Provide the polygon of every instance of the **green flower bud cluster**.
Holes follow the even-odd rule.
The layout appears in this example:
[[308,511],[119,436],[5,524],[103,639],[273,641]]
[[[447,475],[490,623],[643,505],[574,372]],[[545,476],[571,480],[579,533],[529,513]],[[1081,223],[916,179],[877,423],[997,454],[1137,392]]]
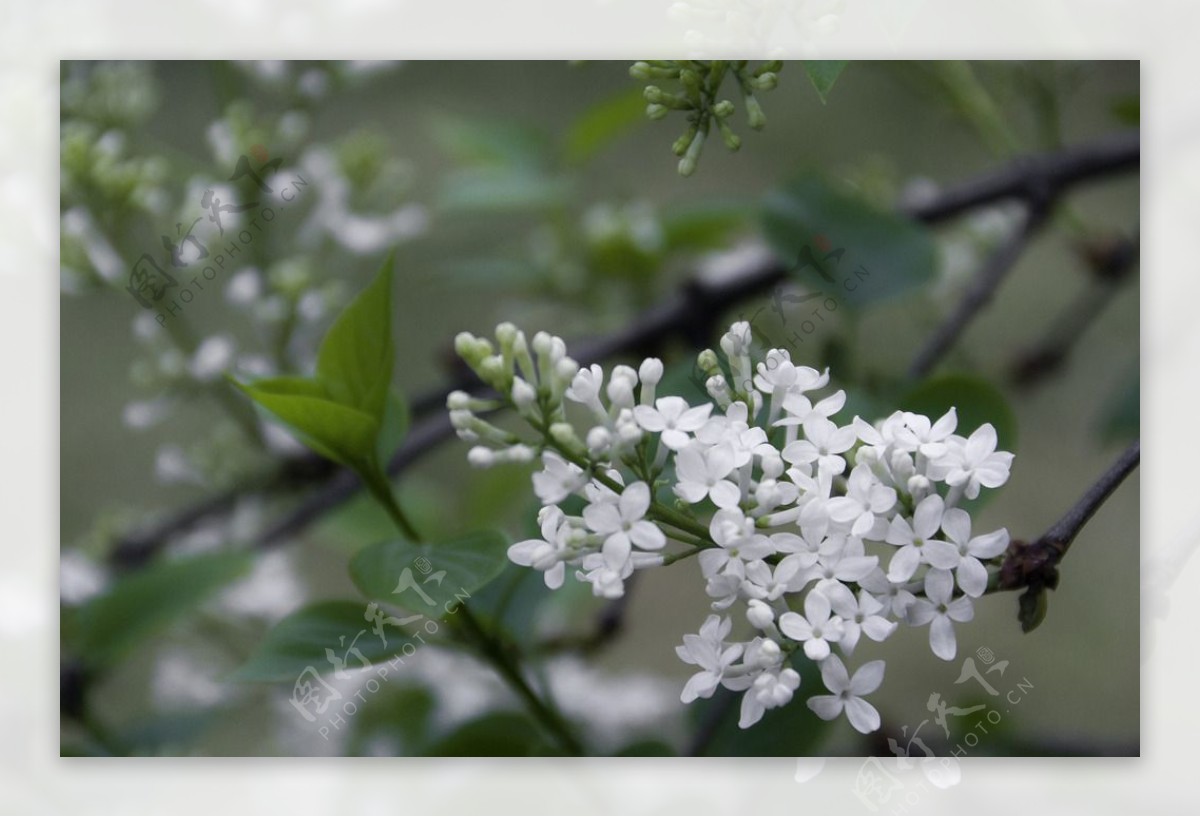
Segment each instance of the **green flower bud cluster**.
[[761,130],[767,121],[755,93],[772,90],[777,84],[782,61],[768,61],[752,69],[748,61],[640,61],[633,64],[629,72],[634,78],[650,82],[645,88],[646,114],[652,120],[664,119],[673,111],[686,112],[688,127],[672,146],[673,152],[680,157],[678,168],[680,175],[689,176],[694,172],[705,143],[715,124],[726,147],[733,152],[739,149],[741,140],[731,127],[729,121],[737,109],[733,101],[721,97],[722,85],[728,77],[733,77],[742,100],[748,123],[754,130]]

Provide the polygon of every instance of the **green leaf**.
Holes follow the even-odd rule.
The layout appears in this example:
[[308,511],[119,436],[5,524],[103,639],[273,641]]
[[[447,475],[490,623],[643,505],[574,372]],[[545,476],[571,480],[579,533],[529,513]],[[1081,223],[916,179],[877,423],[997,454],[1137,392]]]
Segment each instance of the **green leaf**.
[[836,81],[847,64],[845,60],[839,61],[803,60],[803,66],[808,77],[823,103],[827,101],[827,97]]
[[537,726],[526,716],[515,713],[502,712],[486,715],[463,725],[431,746],[426,754],[430,756],[483,757],[527,756],[544,753],[548,748]]
[[730,235],[747,224],[748,214],[753,211],[746,203],[732,202],[693,204],[671,209],[663,214],[662,224],[667,251],[716,249],[726,246]]
[[411,421],[411,417],[408,403],[400,393],[393,389],[389,391],[377,442],[377,452],[378,461],[381,465],[385,466],[407,435]]
[[367,603],[360,601],[327,601],[308,606],[286,617],[270,630],[249,659],[230,676],[231,680],[245,682],[295,682],[310,667],[323,677],[334,672],[331,657],[344,661],[349,671],[362,667],[362,662],[350,651],[353,646],[368,662],[375,662],[399,653],[406,639],[395,627],[386,624],[384,628],[387,643],[372,631],[372,625],[367,616]]
[[984,423],[991,423],[996,429],[999,448],[1011,452],[1016,450],[1017,440],[1016,417],[1002,393],[986,380],[972,375],[954,373],[932,377],[919,384],[899,401],[898,408],[927,415],[934,421],[952,407],[956,408],[958,423],[956,433],[967,436]]
[[837,192],[819,178],[810,174],[767,196],[762,222],[769,244],[784,263],[790,265],[795,276],[807,286],[850,307],[862,307],[915,291],[934,279],[936,254],[934,244],[927,229],[896,214],[877,210],[859,199]]
[[394,681],[389,683],[367,699],[352,723],[347,748],[347,755],[362,756],[375,753],[375,748],[381,745],[386,752],[411,756],[423,754],[437,706],[429,690],[421,686]]
[[433,122],[433,133],[438,145],[459,163],[487,167],[543,167],[550,146],[545,134],[528,126],[511,122],[443,117]]
[[308,446],[323,456],[345,465],[357,468],[371,459],[379,436],[379,421],[360,410],[343,405],[330,398],[324,383],[298,377],[278,377],[260,380],[250,385],[237,384],[247,395],[297,433]]
[[435,617],[446,615],[460,602],[498,576],[507,564],[507,539],[497,531],[481,531],[434,543],[414,543],[402,540],[389,540],[364,547],[350,562],[350,575],[355,584],[367,598],[382,601]]
[[634,126],[646,121],[644,114],[646,103],[642,89],[635,87],[615,94],[590,107],[569,129],[565,142],[565,156],[569,163],[578,164],[592,157],[606,146]]
[[656,740],[643,740],[631,744],[618,751],[615,756],[620,757],[673,757],[678,756],[674,748],[664,742]]
[[93,664],[107,663],[115,660],[141,640],[165,628],[169,623],[191,611],[213,593],[247,571],[253,560],[253,554],[242,552],[220,552],[158,563],[119,580],[104,594],[93,599],[80,608],[72,619],[71,630],[83,660]]
[[1120,98],[1112,103],[1111,110],[1113,117],[1119,122],[1126,125],[1135,126],[1140,125],[1140,98],[1137,94]]
[[446,176],[438,193],[437,204],[440,209],[449,212],[473,211],[486,212],[557,208],[566,202],[571,187],[566,179],[546,175],[539,171],[522,168],[480,168],[453,172]]
[[356,409],[381,424],[389,392],[394,360],[394,351],[391,330],[393,254],[388,256],[374,280],[342,312],[327,333],[319,348],[316,374],[334,401]]

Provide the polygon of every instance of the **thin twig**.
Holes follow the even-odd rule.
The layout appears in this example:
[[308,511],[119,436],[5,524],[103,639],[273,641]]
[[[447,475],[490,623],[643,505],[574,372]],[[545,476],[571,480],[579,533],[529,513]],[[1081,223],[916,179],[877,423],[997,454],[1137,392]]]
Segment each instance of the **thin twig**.
[[1084,248],[1092,273],[1088,285],[1051,321],[1049,330],[1037,343],[1020,354],[1010,368],[1012,381],[1018,386],[1031,387],[1061,367],[1083,334],[1099,316],[1128,279],[1138,260],[1138,239],[1136,235],[1132,239],[1124,238],[1105,243],[1102,247]]
[[1068,187],[1080,182],[1100,179],[1106,176],[1138,167],[1140,160],[1140,134],[1137,130],[1118,133],[1091,143],[1019,158],[998,170],[987,173],[958,185],[941,190],[930,199],[902,208],[911,218],[931,223],[941,221],[967,211],[1008,199],[1032,200],[1046,196],[1051,197]]
[[[900,206],[901,213],[921,222],[935,223],[1003,199],[1030,196],[1032,191],[1062,190],[1074,184],[1137,166],[1140,147],[1136,131],[1054,152],[1029,156],[955,187],[949,187],[925,201]],[[655,354],[677,336],[695,348],[709,342],[713,323],[729,306],[767,291],[788,274],[782,265],[763,261],[718,283],[694,282],[617,333],[572,345],[576,359],[585,365],[623,354]],[[264,547],[284,541],[354,495],[361,485],[349,470],[332,467],[314,455],[301,459],[313,465],[311,469],[294,468],[265,481],[260,492],[272,493],[307,481],[319,485],[295,509],[262,532],[255,543]],[[416,421],[406,441],[390,462],[386,471],[393,476],[454,433],[442,410],[447,394],[454,390],[479,391],[478,379],[464,367],[456,367],[449,384],[419,396],[411,402]],[[230,510],[239,496],[228,490],[204,500],[143,531],[136,531],[115,544],[111,557],[114,564],[135,567],[145,562],[174,536],[204,520]],[[309,480],[296,479],[296,472],[309,474]]]
[[1000,284],[1018,261],[1033,236],[1045,222],[1047,213],[1046,203],[1033,203],[1027,208],[1017,229],[993,251],[956,307],[935,331],[918,353],[909,369],[908,376],[915,381],[928,374],[957,341],[968,324],[991,299]]
[[1011,590],[1029,587],[1037,590],[1056,587],[1058,579],[1057,567],[1084,526],[1124,480],[1140,463],[1140,441],[1135,440],[1066,513],[1034,542],[1028,543],[1015,540],[1010,544],[998,576],[998,589]]

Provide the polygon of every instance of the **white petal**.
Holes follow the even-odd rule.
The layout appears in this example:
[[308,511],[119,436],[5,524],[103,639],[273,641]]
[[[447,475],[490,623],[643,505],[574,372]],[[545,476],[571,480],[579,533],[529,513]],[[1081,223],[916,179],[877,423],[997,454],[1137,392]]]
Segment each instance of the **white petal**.
[[946,511],[941,524],[942,529],[951,541],[959,544],[966,543],[970,539],[971,521],[968,513],[957,507]]
[[654,523],[643,520],[633,525],[629,533],[634,544],[645,550],[658,550],[664,547],[666,540],[665,535]]
[[878,729],[880,725],[880,717],[878,711],[870,704],[860,698],[852,697],[845,704],[847,718],[855,729],[861,733],[868,734]]
[[930,643],[933,653],[938,657],[948,661],[954,659],[956,652],[956,639],[950,619],[944,615],[937,615],[930,625]]
[[636,482],[627,487],[622,493],[619,501],[620,517],[626,521],[632,521],[639,520],[644,517],[650,505],[651,500],[649,488],[645,482]]
[[988,577],[987,571],[980,561],[972,557],[966,557],[961,561],[956,574],[958,585],[966,595],[975,598],[982,596],[986,588]]
[[923,560],[934,567],[943,570],[951,570],[957,567],[961,561],[961,557],[957,548],[949,543],[937,540],[928,540],[921,549]]
[[718,508],[727,509],[732,509],[737,507],[741,499],[741,493],[738,487],[732,483],[726,480],[720,480],[710,489],[709,493],[714,503]]
[[971,555],[981,559],[989,559],[998,556],[1005,551],[1009,543],[1010,539],[1007,528],[1002,529],[974,538],[969,543],[968,551]]
[[865,664],[856,671],[849,684],[849,690],[853,696],[864,696],[873,692],[878,689],[883,680],[885,669],[885,662],[881,660],[875,660]]
[[653,408],[640,405],[633,408],[633,416],[638,425],[647,431],[654,433],[663,431],[666,427],[666,422],[660,413]]
[[820,718],[827,721],[833,720],[839,716],[843,710],[844,705],[842,700],[839,696],[831,695],[822,695],[810,697],[807,701],[808,707]]

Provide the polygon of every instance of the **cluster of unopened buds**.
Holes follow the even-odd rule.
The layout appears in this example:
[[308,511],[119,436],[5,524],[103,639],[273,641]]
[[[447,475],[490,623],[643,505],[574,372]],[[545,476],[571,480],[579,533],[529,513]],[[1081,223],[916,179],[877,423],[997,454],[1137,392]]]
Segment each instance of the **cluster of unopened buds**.
[[[739,724],[749,728],[768,710],[789,703],[802,681],[790,658],[799,650],[818,665],[827,693],[808,697],[808,707],[828,721],[844,712],[854,728],[865,733],[879,729],[879,712],[863,698],[882,684],[884,661],[868,661],[851,674],[844,664],[864,637],[880,643],[901,625],[928,626],[932,652],[946,661],[956,656],[955,623],[968,621],[1010,539],[1006,529],[977,533],[961,502],[1007,482],[1013,454],[997,450],[997,433],[989,423],[961,437],[953,408],[938,419],[900,410],[873,425],[857,417],[843,426],[833,419],[845,406],[845,392],[814,396],[829,385],[829,374],[793,362],[786,350],[773,349],[753,363],[751,326],[735,323],[720,341],[725,363],[710,349],[698,357],[711,401],[692,407],[682,397],[657,394],[664,364],[650,357],[636,369],[617,365],[607,376],[598,364],[583,369],[569,357],[563,340],[540,332],[530,341],[511,323],[497,327],[497,344],[463,333],[456,340],[457,352],[501,398],[487,401],[458,391],[447,400],[458,436],[475,444],[468,456],[474,466],[541,460],[531,482],[543,505],[539,515],[541,537],[512,545],[510,560],[543,572],[549,588],[563,585],[568,567],[600,597],[619,598],[632,572],[697,556],[714,613],[676,649],[681,660],[698,668],[681,693],[684,703],[711,696],[719,686],[744,693]],[[513,407],[538,435],[531,441],[499,428],[480,415],[505,406]]]

